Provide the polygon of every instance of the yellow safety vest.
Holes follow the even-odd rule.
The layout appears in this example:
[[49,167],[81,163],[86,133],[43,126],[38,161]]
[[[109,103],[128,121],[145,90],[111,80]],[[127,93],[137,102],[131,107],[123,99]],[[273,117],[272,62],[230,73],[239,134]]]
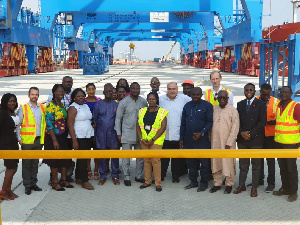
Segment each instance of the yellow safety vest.
[[274,140],[279,143],[286,144],[296,144],[300,142],[300,123],[293,118],[294,110],[297,103],[293,101],[291,101],[286,107],[282,113],[282,115],[279,106],[277,109],[277,115],[275,129],[275,135]]
[[[215,101],[215,97],[212,90],[210,89],[208,89],[207,91],[206,89],[205,96],[206,101],[210,102],[213,106],[213,107],[217,105],[219,105],[219,103],[217,99]],[[229,98],[229,94],[231,90],[223,87],[221,90],[223,90],[227,91],[228,95]]]
[[[29,104],[27,102],[27,104],[20,106],[22,107],[23,115],[23,120],[21,126],[20,132],[21,138],[24,144],[34,144],[34,143],[36,136],[36,123],[34,115]],[[43,105],[39,104],[41,111],[42,116],[41,125],[41,132],[40,143],[44,145],[45,131],[46,127],[45,116],[45,110]]]
[[[159,108],[155,121],[149,134],[148,135],[146,131],[144,128],[144,117],[147,111],[148,107],[144,107],[139,110],[138,123],[140,127],[142,135],[142,139],[149,141],[150,140],[153,138],[161,127],[161,124],[164,118],[168,116],[169,112],[166,110],[162,108]],[[166,131],[164,131],[164,132],[160,137],[155,140],[154,144],[159,145],[163,145],[166,133]]]

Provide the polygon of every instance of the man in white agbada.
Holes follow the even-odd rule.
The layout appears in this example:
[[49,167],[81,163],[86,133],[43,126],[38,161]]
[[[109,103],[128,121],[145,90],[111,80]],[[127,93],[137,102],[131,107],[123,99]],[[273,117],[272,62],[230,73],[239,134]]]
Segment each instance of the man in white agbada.
[[[239,118],[238,111],[232,106],[228,104],[228,92],[223,90],[218,92],[218,97],[219,105],[214,106],[213,123],[211,139],[211,145],[212,149],[236,149],[236,138],[238,134],[239,130]],[[235,166],[236,158],[211,158],[211,164],[212,172],[214,180],[214,186],[210,189],[210,193],[213,193],[221,189],[222,181],[222,171],[226,179],[225,184],[226,185],[225,189],[224,194],[230,194],[235,181]]]

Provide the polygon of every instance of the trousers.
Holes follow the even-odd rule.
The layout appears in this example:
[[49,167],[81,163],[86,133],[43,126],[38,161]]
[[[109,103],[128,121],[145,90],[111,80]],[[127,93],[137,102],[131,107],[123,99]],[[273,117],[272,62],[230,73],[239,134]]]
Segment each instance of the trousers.
[[[85,159],[77,159],[76,164],[75,175],[75,179],[79,179],[83,182],[81,183],[85,183],[89,181],[88,176],[87,164],[87,160]],[[91,139],[89,138],[77,138],[78,144],[79,146],[79,150],[84,150],[91,149]]]
[[[297,158],[278,158],[278,162],[280,170],[281,179],[282,183],[282,189],[287,190],[290,194],[294,194],[297,193],[298,189],[298,176],[297,163]],[[277,143],[276,142],[275,147],[279,149],[295,149],[299,148],[299,144],[285,144]]]
[[[23,159],[22,162],[22,171],[23,185],[26,187],[30,187],[36,185],[36,184],[38,180],[37,178],[38,170],[39,159]],[[22,144],[22,150],[42,150],[42,146],[43,147],[40,143],[40,137],[36,137],[34,143],[35,144]]]
[[[267,161],[268,171],[267,181],[268,185],[276,186],[275,185],[275,158],[267,158],[266,161]],[[275,144],[274,137],[270,136],[271,137],[265,137],[263,148],[266,149],[273,149],[275,148]],[[260,174],[259,183],[264,183],[264,177],[265,179],[264,170],[264,159],[261,159],[261,170]]]
[[[252,159],[248,158],[240,158],[239,161],[239,167],[240,171],[239,178],[239,186],[245,186],[245,184],[250,165],[250,161],[251,161],[252,169],[252,188],[257,188],[259,184],[260,173],[261,167],[261,159],[253,158]],[[264,146],[251,146],[250,144],[238,143],[238,148],[241,149],[260,149]]]
[[[187,170],[186,159],[182,158],[172,158],[171,161],[171,167],[172,177],[174,177],[176,178],[181,176],[187,174]],[[170,160],[170,158],[162,158],[161,161],[161,176],[162,178],[166,177],[166,175],[168,168]],[[179,141],[164,141],[163,148],[164,149],[179,149]]]
[[[154,172],[155,184],[157,186],[161,186],[161,162],[160,158],[145,158],[144,161],[145,184],[151,184],[152,182],[152,171]],[[154,144],[151,146],[150,147],[141,143],[141,148],[144,150],[149,150],[153,149],[154,150],[158,150],[162,149],[162,146]]]
[[211,173],[210,164],[210,159],[206,158],[190,158],[186,160],[189,172],[189,178],[192,184],[197,185],[198,185],[198,183],[197,179],[199,175],[198,171],[200,167],[200,177],[201,175],[200,182],[200,186],[203,187],[207,188],[208,187],[209,177]]
[[[130,165],[131,159],[129,158],[123,158],[122,161],[122,168],[124,176],[124,180],[130,180]],[[142,158],[137,158],[136,161],[136,178],[141,179],[143,178],[144,163],[144,159]],[[132,150],[133,147],[136,150],[140,150],[141,148],[141,147],[140,143],[133,144],[123,143],[122,144],[122,150]]]
[[[100,179],[104,179],[107,178],[107,159],[102,158],[100,159],[99,160],[99,167]],[[116,178],[120,179],[119,178],[119,173],[118,175],[119,167],[119,159],[117,158],[112,158],[111,161],[111,175],[113,179]],[[109,149],[108,147],[107,149]]]

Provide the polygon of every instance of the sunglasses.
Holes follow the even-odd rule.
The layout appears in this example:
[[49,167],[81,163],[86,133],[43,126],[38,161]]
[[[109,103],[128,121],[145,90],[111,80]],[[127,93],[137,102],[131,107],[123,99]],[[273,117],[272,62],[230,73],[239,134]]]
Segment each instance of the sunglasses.
[[244,91],[249,92],[247,91],[251,91],[251,92],[255,90],[253,89],[244,89]]
[[159,84],[159,82],[151,82],[151,84]]

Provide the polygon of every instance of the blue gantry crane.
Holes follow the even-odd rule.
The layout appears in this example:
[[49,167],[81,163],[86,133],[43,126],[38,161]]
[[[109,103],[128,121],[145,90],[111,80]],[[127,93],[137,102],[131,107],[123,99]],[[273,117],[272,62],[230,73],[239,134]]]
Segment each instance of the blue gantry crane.
[[[2,0],[0,14],[0,38],[3,62],[0,69],[0,75],[3,68],[10,70],[13,62],[19,66],[24,64],[23,56],[25,51],[28,62],[28,70],[36,73],[36,68],[52,60],[52,55],[56,61],[65,60],[66,54],[73,58],[78,57],[79,64],[86,72],[85,67],[95,65],[94,73],[102,73],[108,70],[108,64],[112,62],[114,44],[118,41],[177,41],[181,47],[181,56],[183,63],[200,67],[211,68],[215,59],[214,51],[220,51],[223,57],[219,62],[221,70],[239,72],[244,72],[250,75],[258,73],[259,69],[253,69],[249,72],[245,66],[249,51],[256,51],[259,41],[261,47],[260,56],[261,60],[260,75],[260,82],[273,82],[274,94],[278,91],[281,85],[286,83],[291,84],[295,93],[299,90],[299,83],[298,36],[292,36],[288,43],[280,43],[290,48],[288,56],[284,58],[289,64],[287,78],[279,85],[276,70],[281,69],[282,65],[276,66],[276,55],[286,55],[269,43],[262,40],[262,12],[263,0],[188,0],[144,1],[142,5],[139,0],[90,0],[84,1],[72,0],[59,1],[61,0],[41,0],[41,13],[34,13],[27,9],[21,8],[22,0]],[[272,48],[272,70],[263,68],[265,51]],[[21,52],[19,57],[15,52]]]

